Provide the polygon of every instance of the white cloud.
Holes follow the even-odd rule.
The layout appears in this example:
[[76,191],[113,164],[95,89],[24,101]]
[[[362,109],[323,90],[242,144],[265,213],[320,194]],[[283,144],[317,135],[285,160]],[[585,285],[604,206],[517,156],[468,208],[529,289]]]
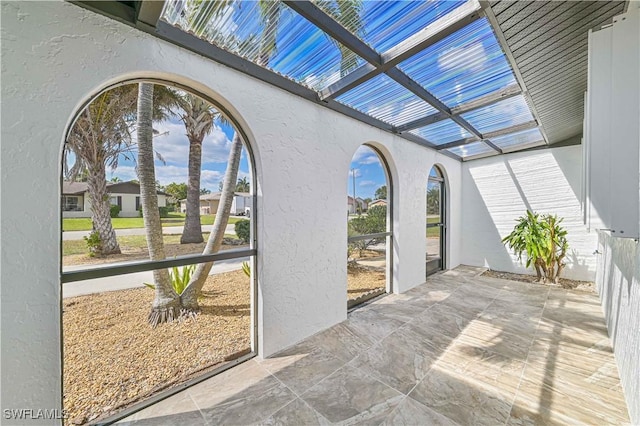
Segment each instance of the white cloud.
[[352,163],[363,165],[376,164],[380,164],[380,160],[378,156],[374,150],[369,147],[365,145],[361,145],[354,154],[352,159]]
[[[155,127],[161,133],[168,131],[168,134],[154,138],[154,149],[169,163],[188,164],[189,147],[189,143],[184,125],[180,122],[175,123],[167,121]],[[203,141],[202,154],[202,163],[227,163],[232,142],[227,137],[220,127],[214,126],[211,133],[205,137]]]
[[360,180],[359,186],[364,186],[362,187],[371,186],[377,185],[375,181],[367,180],[362,180],[361,182]]
[[367,157],[366,157],[359,162],[359,164],[363,165],[380,164],[380,160],[378,156],[375,154],[373,154]]
[[355,172],[355,177],[357,178],[362,176],[361,170],[356,168],[355,169],[351,169],[349,172],[349,177],[353,177],[353,176]]

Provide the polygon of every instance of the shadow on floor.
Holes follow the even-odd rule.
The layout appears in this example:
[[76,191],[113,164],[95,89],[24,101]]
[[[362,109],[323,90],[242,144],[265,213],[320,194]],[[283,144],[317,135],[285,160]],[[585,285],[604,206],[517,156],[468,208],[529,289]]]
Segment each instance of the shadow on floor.
[[629,419],[606,329],[596,295],[480,276],[481,269],[460,266],[454,270],[433,275],[426,283],[403,294],[387,295],[352,312],[346,321],[319,333],[267,359],[253,359],[139,412],[125,420],[123,424],[147,425],[286,424],[543,424],[564,423],[619,424],[628,423]]

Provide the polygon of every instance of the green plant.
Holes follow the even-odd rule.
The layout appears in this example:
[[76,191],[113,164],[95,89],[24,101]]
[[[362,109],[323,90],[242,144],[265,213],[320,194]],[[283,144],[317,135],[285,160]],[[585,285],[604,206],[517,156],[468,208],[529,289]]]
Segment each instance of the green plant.
[[[169,217],[170,209],[169,207],[159,207],[159,214],[161,218],[165,218]],[[138,215],[139,217],[143,217],[143,210],[141,206],[138,211]]]
[[[369,209],[366,216],[362,216],[356,217],[348,221],[348,236],[350,237],[369,234],[381,233],[386,231],[386,222],[387,210],[386,206],[374,206]],[[358,250],[361,257],[364,251],[370,246],[378,243],[379,239],[361,239],[348,244],[348,256],[352,255],[354,250]]]
[[541,215],[527,210],[527,215],[517,219],[517,224],[512,232],[501,241],[514,251],[520,261],[522,261],[522,254],[527,253],[526,268],[534,266],[539,281],[545,283],[549,281],[558,284],[560,275],[565,265],[563,261],[569,246],[566,237],[567,231],[559,225],[563,219],[553,215]]
[[121,207],[118,205],[111,205],[110,208],[110,216],[111,218],[115,218],[118,217],[121,210]]
[[235,230],[236,234],[244,243],[248,243],[250,239],[250,220],[242,219],[235,223]]
[[251,275],[251,268],[248,262],[247,263],[246,261],[242,263],[242,270],[245,274],[246,276],[250,277]]
[[86,243],[87,247],[89,251],[88,255],[93,258],[96,254],[98,255],[102,254],[102,243],[99,232],[97,230],[93,230],[88,236],[83,237]]
[[[172,286],[178,295],[182,294],[185,289],[189,283],[194,272],[197,266],[193,264],[191,265],[187,265],[181,268],[177,267],[169,268],[169,273]],[[145,283],[143,284],[151,289],[155,289],[155,284]]]

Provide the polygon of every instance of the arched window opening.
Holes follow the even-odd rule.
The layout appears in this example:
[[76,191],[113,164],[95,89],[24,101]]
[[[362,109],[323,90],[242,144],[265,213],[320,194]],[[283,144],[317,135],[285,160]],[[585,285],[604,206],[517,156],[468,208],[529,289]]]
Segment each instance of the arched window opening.
[[62,224],[63,399],[64,409],[74,423],[117,420],[125,408],[136,402],[141,409],[150,397],[161,397],[180,389],[177,385],[200,376],[208,377],[256,354],[252,299],[256,264],[254,164],[246,136],[228,111],[200,94],[158,81],[137,81],[116,85],[95,96],[76,116],[67,133],[63,152],[61,208]]
[[351,162],[347,188],[348,254],[347,273],[348,293],[348,309],[381,294],[391,291],[391,237],[391,193],[392,187],[388,168],[381,154],[373,147],[363,144],[356,152]]
[[426,197],[427,202],[426,213],[426,232],[427,236],[426,265],[426,270],[427,276],[444,269],[446,264],[446,210],[445,212],[446,201],[445,180],[444,175],[438,166],[433,166],[429,174]]

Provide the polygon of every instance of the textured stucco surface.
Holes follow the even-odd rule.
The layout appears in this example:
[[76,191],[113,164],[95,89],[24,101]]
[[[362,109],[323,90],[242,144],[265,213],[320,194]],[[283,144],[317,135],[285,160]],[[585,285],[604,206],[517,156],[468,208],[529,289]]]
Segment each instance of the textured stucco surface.
[[599,231],[598,265],[596,279],[596,283],[607,325],[620,375],[621,383],[627,403],[632,424],[640,424],[640,250],[637,243],[632,239],[611,237],[607,232]]
[[369,142],[381,150],[389,163],[394,184],[394,291],[404,291],[425,281],[425,191],[428,173],[434,162],[442,165],[448,176],[450,210],[448,267],[459,264],[461,163],[315,105],[116,22],[64,2],[2,2],[2,61],[1,234],[2,408],[59,408],[61,404],[60,310],[59,256],[60,224],[59,203],[60,155],[65,130],[79,107],[106,86],[129,78],[146,77],[175,81],[211,97],[230,110],[248,136],[256,163],[258,243],[258,349],[264,357],[346,318],[346,223],[344,214],[349,163],[358,146]]
[[588,232],[583,222],[580,198],[581,190],[581,171],[582,157],[581,146],[567,147],[512,154],[479,160],[463,164],[462,195],[462,254],[461,263],[476,266],[486,266],[496,270],[520,273],[530,273],[502,243],[501,239],[512,231],[518,217],[524,215],[527,209],[542,213],[556,214],[564,219],[562,224],[568,232],[568,239],[570,246],[563,277],[584,280],[593,280],[595,276],[596,260],[593,254],[597,246],[597,236],[595,232]]

